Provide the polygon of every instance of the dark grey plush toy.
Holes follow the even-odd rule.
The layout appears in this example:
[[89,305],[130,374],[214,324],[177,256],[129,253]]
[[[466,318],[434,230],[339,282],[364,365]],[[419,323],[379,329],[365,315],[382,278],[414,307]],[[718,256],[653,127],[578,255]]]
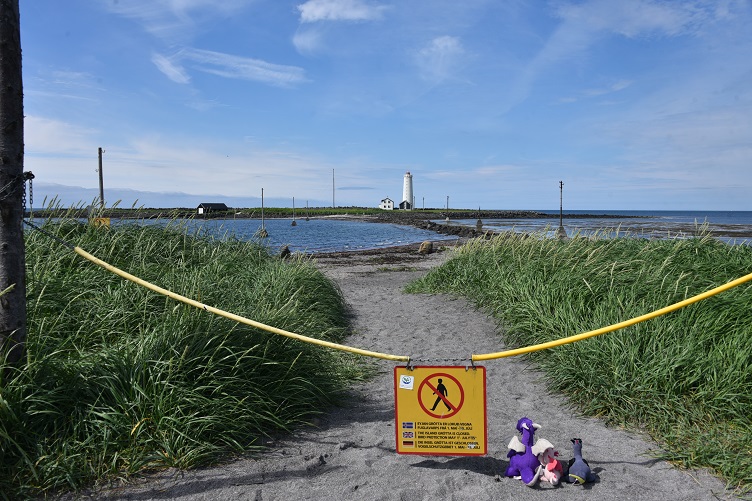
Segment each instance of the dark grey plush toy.
[[582,440],[578,438],[575,438],[571,440],[573,444],[574,458],[569,461],[569,466],[567,478],[567,481],[576,485],[581,485],[589,482],[593,482],[596,480],[596,476],[591,470],[587,462],[582,457]]

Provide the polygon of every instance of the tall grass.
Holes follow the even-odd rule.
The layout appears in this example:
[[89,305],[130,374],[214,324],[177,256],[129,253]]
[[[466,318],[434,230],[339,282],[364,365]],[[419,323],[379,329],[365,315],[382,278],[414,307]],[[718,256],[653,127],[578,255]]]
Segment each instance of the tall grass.
[[[304,423],[336,402],[347,382],[364,374],[351,357],[257,330],[170,300],[111,274],[86,261],[38,231],[27,231],[28,361],[23,367],[0,366],[0,493],[7,499],[78,487],[99,479],[113,479],[151,468],[199,466],[261,445],[262,438]],[[302,257],[284,261],[272,256],[261,245],[230,239],[220,242],[189,234],[177,223],[167,228],[130,225],[105,230],[68,220],[44,228],[114,265],[168,289],[264,323],[309,336],[339,342],[346,333],[343,297],[338,289]]]
[[[742,493],[752,489],[752,285],[746,284],[657,319],[584,341],[529,355],[542,369],[552,390],[563,392],[583,413],[604,418],[607,422],[645,430],[664,446],[662,457],[682,466],[710,468]],[[412,292],[450,292],[471,298],[477,305],[492,312],[500,324],[504,342],[511,346],[526,346],[588,331],[635,317],[695,295],[752,272],[752,247],[730,246],[703,236],[685,240],[650,240],[627,238],[574,238],[568,241],[505,234],[492,240],[474,242],[462,248],[454,258],[407,288]]]

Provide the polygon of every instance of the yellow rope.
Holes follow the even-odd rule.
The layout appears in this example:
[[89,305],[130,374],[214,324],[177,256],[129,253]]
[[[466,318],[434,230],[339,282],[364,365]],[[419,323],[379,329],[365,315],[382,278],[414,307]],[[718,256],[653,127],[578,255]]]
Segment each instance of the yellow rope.
[[[237,322],[273,333],[316,345],[365,356],[400,362],[410,362],[410,357],[376,352],[325,341],[305,336],[274,327],[206,305],[150,283],[132,275],[95,257],[77,246],[72,248],[77,254],[109,271],[135,283],[176,300]],[[515,356],[539,351],[577,342],[627,327],[661,316],[725,291],[752,280],[752,273],[705,292],[671,305],[640,316],[605,327],[552,341],[515,349],[500,352],[483,354],[472,354],[471,361],[477,362]]]
[[237,322],[283,336],[321,346],[365,356],[403,362],[409,362],[409,356],[402,356],[380,353],[351,347],[321,340],[294,333],[258,322],[206,305],[150,283],[128,273],[99,259],[78,247],[72,247],[75,252],[86,259],[117,275],[151,290],[176,300]]
[[478,355],[472,355],[472,362],[509,357],[552,348],[559,346],[576,342],[620,329],[669,313],[727,290],[752,280],[752,273],[710,290],[674,304],[634,318],[605,327],[560,339],[535,345],[493,353]]

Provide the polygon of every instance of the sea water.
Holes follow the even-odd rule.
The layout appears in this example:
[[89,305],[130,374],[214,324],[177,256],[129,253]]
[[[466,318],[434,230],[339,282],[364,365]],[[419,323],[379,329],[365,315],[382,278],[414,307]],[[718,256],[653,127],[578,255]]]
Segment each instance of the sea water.
[[[295,220],[295,226],[292,219],[267,219],[263,221],[259,219],[204,219],[179,220],[173,223],[167,220],[147,220],[139,221],[145,224],[183,224],[199,234],[221,239],[233,238],[245,241],[256,241],[264,245],[274,252],[286,245],[293,252],[317,253],[364,250],[392,247],[417,243],[427,240],[437,241],[456,240],[456,236],[445,235],[411,226],[386,223],[367,222],[360,220],[343,220],[324,218],[313,218],[309,220],[301,219]],[[258,235],[262,225],[269,236],[263,238]]]
[[[291,251],[314,253],[375,249],[418,243],[427,240],[437,241],[456,240],[456,236],[450,236],[406,225],[325,218],[299,219],[294,220],[288,219],[202,219],[178,220],[179,224],[185,224],[192,231],[219,239],[232,238],[258,241],[274,252],[287,245]],[[652,238],[681,237],[691,234],[692,229],[704,224],[721,235],[716,238],[728,243],[752,244],[752,211],[567,211],[562,223],[568,235],[609,232],[613,235]],[[483,229],[493,231],[537,232],[547,229],[552,237],[559,225],[559,211],[536,211],[548,214],[549,217],[530,219],[481,219]],[[476,227],[477,219],[450,220],[450,224]],[[143,224],[176,224],[166,220],[142,220]],[[263,226],[269,237],[260,238],[257,231]],[[599,218],[577,217],[585,214],[616,217]],[[112,224],[132,224],[134,220],[121,220]],[[446,220],[437,220],[439,224]]]
[[[628,236],[650,238],[680,238],[694,235],[702,231],[703,227],[718,234],[716,238],[727,243],[745,244],[749,245],[752,241],[752,211],[593,211],[582,210],[565,212],[561,222],[568,235],[589,235],[597,233],[615,236]],[[509,231],[520,232],[545,232],[554,237],[559,225],[559,211],[536,211],[546,213],[550,217],[529,219],[481,219],[482,229],[495,232]],[[477,219],[450,220],[451,224],[477,227]],[[586,215],[607,217],[577,217]]]

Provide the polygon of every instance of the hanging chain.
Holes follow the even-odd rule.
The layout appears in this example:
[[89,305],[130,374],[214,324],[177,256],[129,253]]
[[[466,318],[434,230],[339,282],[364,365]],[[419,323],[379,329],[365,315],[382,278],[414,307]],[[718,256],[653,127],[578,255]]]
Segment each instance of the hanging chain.
[[23,207],[22,219],[26,212],[26,183],[28,180],[29,188],[30,217],[32,219],[33,209],[33,180],[35,176],[31,171],[23,172],[22,187],[22,209]]
[[33,211],[33,180],[34,176],[30,172],[31,176],[28,180],[29,188],[29,199],[30,211]]

